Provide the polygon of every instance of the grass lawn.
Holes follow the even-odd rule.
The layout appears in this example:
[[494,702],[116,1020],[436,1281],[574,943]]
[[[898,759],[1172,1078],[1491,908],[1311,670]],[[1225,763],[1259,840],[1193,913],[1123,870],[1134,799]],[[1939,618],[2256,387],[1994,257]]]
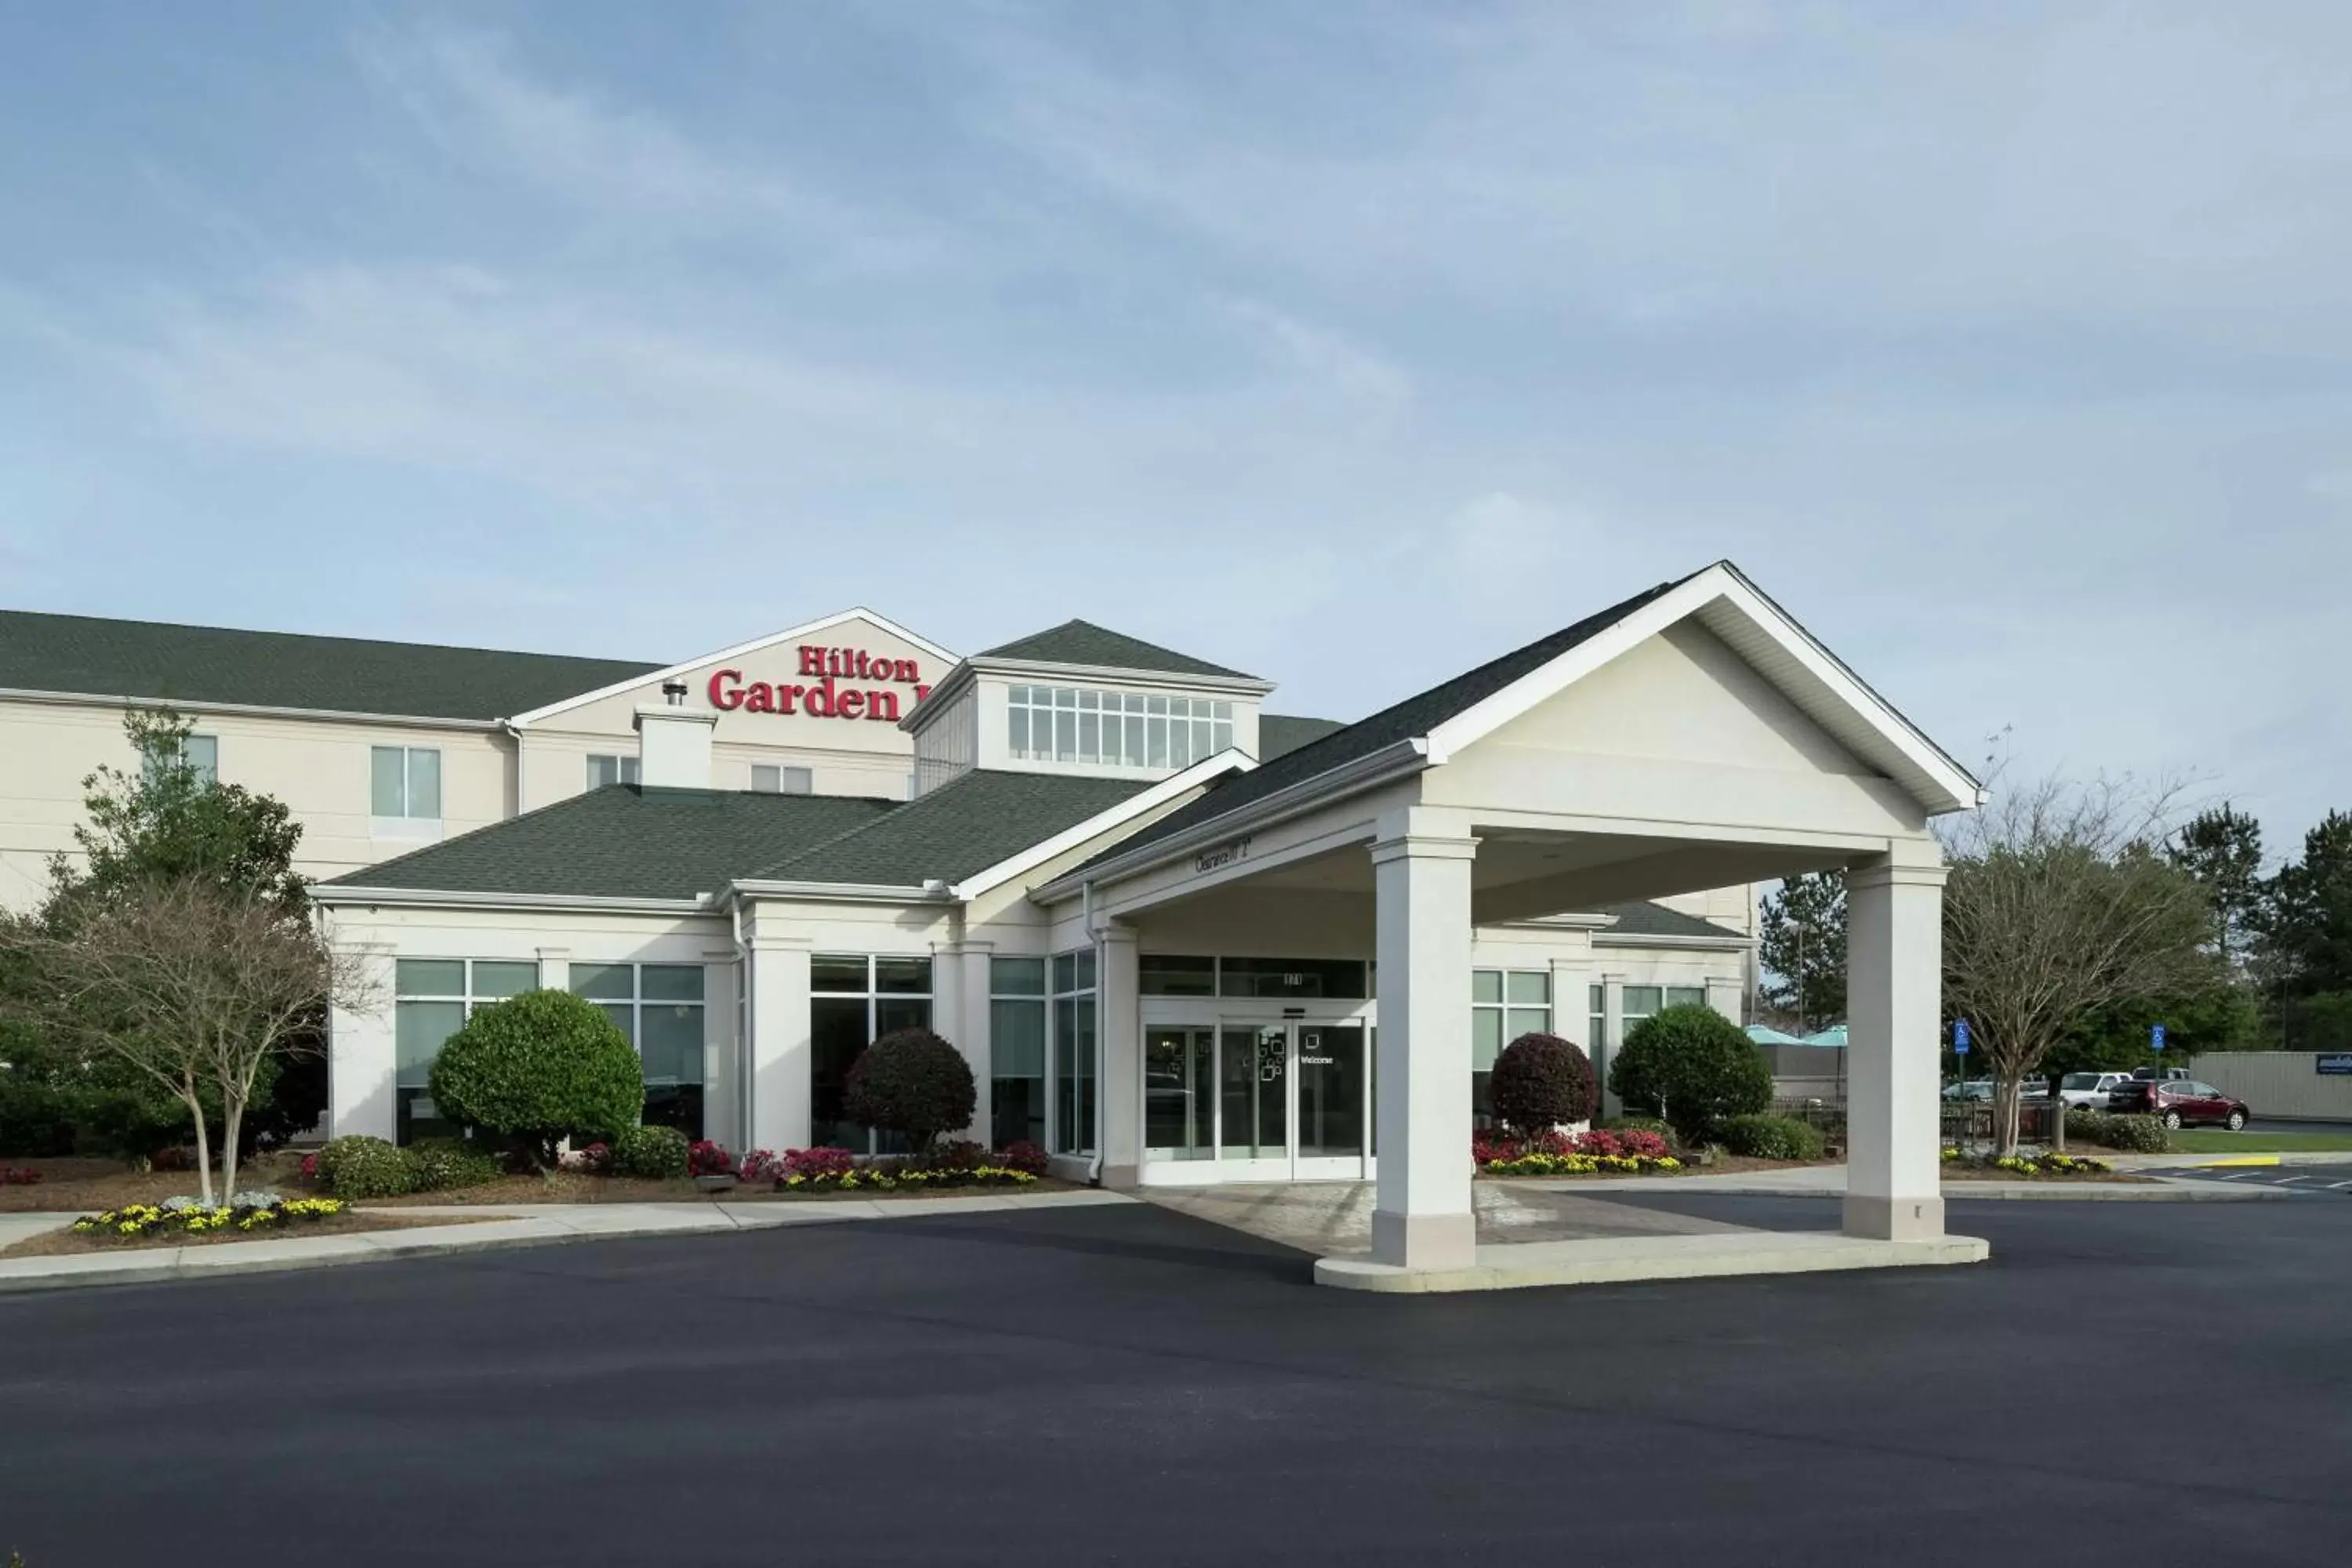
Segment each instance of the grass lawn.
[[2352,1132],[2305,1133],[2246,1131],[2234,1133],[2219,1129],[2188,1129],[2169,1134],[2172,1152],[2202,1154],[2251,1154],[2276,1152],[2352,1151]]

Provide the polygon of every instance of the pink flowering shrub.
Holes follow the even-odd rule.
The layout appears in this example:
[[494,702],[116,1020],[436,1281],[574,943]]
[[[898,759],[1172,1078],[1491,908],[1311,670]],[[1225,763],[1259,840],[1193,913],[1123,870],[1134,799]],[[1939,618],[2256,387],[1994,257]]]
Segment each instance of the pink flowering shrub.
[[809,1178],[839,1177],[851,1173],[856,1168],[855,1158],[850,1151],[832,1146],[785,1151],[782,1162],[782,1175],[787,1178],[797,1175]]
[[1050,1166],[1047,1152],[1036,1142],[1026,1140],[1018,1140],[1006,1146],[996,1157],[996,1163],[1003,1167],[1034,1176],[1045,1175]]
[[688,1156],[688,1173],[693,1177],[730,1174],[735,1173],[736,1164],[733,1155],[725,1147],[712,1141],[705,1140],[693,1142],[689,1147]]
[[782,1160],[774,1152],[763,1149],[749,1151],[743,1157],[737,1172],[740,1181],[748,1184],[772,1182],[780,1178],[783,1173]]

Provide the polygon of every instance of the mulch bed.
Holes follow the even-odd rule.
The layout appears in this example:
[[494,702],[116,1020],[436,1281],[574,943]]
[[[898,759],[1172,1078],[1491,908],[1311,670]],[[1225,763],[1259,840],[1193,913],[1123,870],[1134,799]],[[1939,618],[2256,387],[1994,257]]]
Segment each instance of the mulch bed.
[[692,1202],[806,1202],[844,1199],[888,1201],[895,1198],[974,1196],[1018,1193],[1077,1190],[1081,1184],[1045,1176],[1020,1186],[973,1186],[895,1191],[866,1189],[847,1192],[782,1193],[764,1185],[740,1184],[725,1190],[705,1192],[689,1180],[659,1181],[557,1172],[543,1175],[514,1175],[479,1185],[367,1201],[370,1207],[427,1207],[447,1205]]
[[[199,1195],[199,1175],[194,1170],[135,1172],[109,1158],[0,1159],[0,1164],[40,1171],[44,1179],[37,1184],[0,1185],[0,1213],[53,1212],[94,1213],[134,1204],[161,1204],[166,1197]],[[273,1154],[239,1163],[238,1184],[241,1189],[268,1187],[291,1195],[309,1192],[299,1178],[299,1158],[290,1154]]]
[[27,1238],[0,1251],[0,1258],[126,1252],[170,1247],[213,1246],[267,1240],[287,1240],[349,1233],[418,1227],[423,1226],[479,1223],[493,1215],[417,1215],[348,1211],[317,1219],[270,1222],[269,1228],[246,1232],[232,1228],[193,1235],[177,1231],[127,1237],[60,1229]]
[[1990,1181],[2001,1182],[2029,1182],[2052,1184],[2158,1184],[2152,1179],[2123,1171],[2102,1173],[2022,1173],[1947,1163],[1941,1172],[1944,1182]]

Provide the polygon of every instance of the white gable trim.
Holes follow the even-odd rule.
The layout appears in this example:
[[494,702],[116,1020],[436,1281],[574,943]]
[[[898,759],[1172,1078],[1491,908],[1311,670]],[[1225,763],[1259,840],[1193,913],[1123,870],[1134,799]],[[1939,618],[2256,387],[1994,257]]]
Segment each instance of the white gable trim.
[[951,896],[967,901],[1055,858],[1141,815],[1160,807],[1221,774],[1251,771],[1258,764],[1245,753],[1231,748],[1157,783],[1112,807],[954,885]]
[[[1728,642],[1792,702],[1857,753],[1897,781],[1931,814],[1971,809],[1982,801],[1979,783],[1726,562],[1706,568],[1616,624],[1433,729],[1428,738],[1431,763],[1438,764],[1672,626],[1693,616]],[[1780,657],[1763,663],[1756,658],[1755,638]]]
[[951,652],[862,605],[658,669],[515,716],[509,722],[516,729],[527,726],[554,715],[626,692],[719,661],[742,657],[784,642],[814,636],[852,620],[864,620],[953,667],[959,660]]

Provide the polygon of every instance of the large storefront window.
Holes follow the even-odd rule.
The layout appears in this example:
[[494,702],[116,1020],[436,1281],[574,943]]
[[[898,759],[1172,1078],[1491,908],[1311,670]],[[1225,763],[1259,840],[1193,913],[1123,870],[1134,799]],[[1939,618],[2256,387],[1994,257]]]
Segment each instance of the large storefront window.
[[1474,1122],[1487,1126],[1491,1115],[1488,1091],[1494,1062],[1505,1046],[1524,1034],[1551,1032],[1551,977],[1548,970],[1517,971],[1473,970],[1472,1063]]
[[1047,960],[1036,957],[993,957],[991,961],[991,1080],[989,1104],[991,1142],[998,1150],[1023,1140],[1045,1148],[1048,1140],[1046,1081],[1048,1005],[1046,980]]
[[429,1093],[429,1072],[445,1041],[461,1026],[476,1006],[532,990],[539,982],[535,962],[400,959],[395,963],[394,992],[395,1061],[395,1141],[403,1144],[426,1137],[454,1136],[462,1131],[440,1117]]
[[877,1131],[847,1118],[844,1109],[846,1074],[859,1054],[878,1036],[907,1027],[929,1027],[931,1021],[931,963],[929,958],[819,953],[811,960],[812,1058],[811,1143],[871,1153],[908,1152],[903,1136]]
[[1229,749],[1234,742],[1231,701],[1076,688],[1015,685],[1008,692],[1008,743],[1013,758],[1139,768],[1184,768]]
[[1088,949],[1055,956],[1052,961],[1053,999],[1053,1056],[1054,1152],[1091,1153],[1095,1144],[1096,1048],[1097,1012],[1095,952]]
[[573,993],[595,1003],[640,1052],[646,1094],[643,1120],[646,1124],[673,1126],[693,1140],[703,1136],[704,1116],[705,971],[699,964],[573,963],[569,983]]

